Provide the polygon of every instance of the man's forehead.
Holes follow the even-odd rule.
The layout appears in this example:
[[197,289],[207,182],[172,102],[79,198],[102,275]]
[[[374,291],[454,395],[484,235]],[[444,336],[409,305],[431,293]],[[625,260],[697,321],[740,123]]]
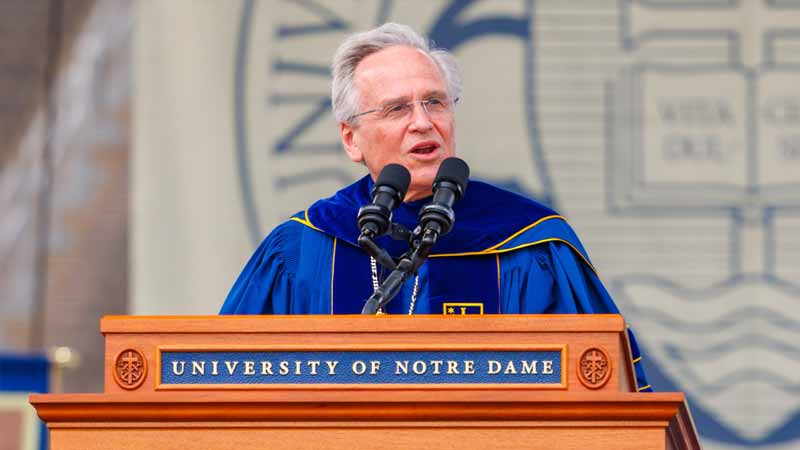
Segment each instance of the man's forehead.
[[436,65],[429,55],[418,49],[402,46],[396,46],[381,50],[366,57],[358,65],[355,72],[355,81],[362,98],[373,97],[387,98],[402,97],[410,94],[409,89],[419,89],[426,90],[421,94],[444,91],[446,87],[443,77]]

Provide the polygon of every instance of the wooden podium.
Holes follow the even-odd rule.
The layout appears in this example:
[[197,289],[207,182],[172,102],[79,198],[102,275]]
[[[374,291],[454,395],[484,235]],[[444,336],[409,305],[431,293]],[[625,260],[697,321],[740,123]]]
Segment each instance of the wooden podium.
[[30,400],[49,427],[52,450],[129,449],[349,449],[632,449],[700,449],[699,443],[682,393],[636,393],[624,320],[619,315],[550,315],[542,316],[307,316],[103,317],[100,328],[105,337],[105,389],[101,394],[32,394]]

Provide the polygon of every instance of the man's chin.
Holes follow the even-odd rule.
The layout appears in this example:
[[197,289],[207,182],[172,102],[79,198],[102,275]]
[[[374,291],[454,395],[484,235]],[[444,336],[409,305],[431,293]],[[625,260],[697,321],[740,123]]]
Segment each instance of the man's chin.
[[[421,199],[431,195],[433,182],[435,178],[436,170],[431,171],[427,171],[423,173],[416,173],[412,171],[412,179],[408,190],[408,194],[404,201],[409,201]],[[409,195],[414,198],[409,199]]]
[[424,199],[431,196],[433,194],[429,186],[427,189],[422,189],[416,190],[409,187],[409,191],[404,198],[403,202],[410,202],[419,200]]

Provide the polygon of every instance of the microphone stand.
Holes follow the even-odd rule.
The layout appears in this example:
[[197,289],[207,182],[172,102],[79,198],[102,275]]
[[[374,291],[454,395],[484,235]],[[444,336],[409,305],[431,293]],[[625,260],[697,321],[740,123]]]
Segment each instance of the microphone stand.
[[358,242],[360,248],[373,257],[380,264],[390,269],[395,269],[396,265],[394,261],[387,251],[379,246],[377,244],[374,240],[374,233],[368,230],[359,235]]
[[430,253],[431,249],[438,239],[439,235],[438,231],[432,227],[425,229],[421,237],[414,236],[412,244],[412,250],[403,255],[392,272],[367,301],[362,310],[362,314],[372,315],[376,314],[380,314],[383,309],[399,292],[403,284],[412,274],[416,274],[419,268],[427,258]]
[[[411,249],[403,255],[396,264],[382,264],[387,267],[394,267],[391,273],[366,302],[362,310],[362,314],[381,314],[385,305],[399,292],[404,282],[413,274],[417,274],[419,268],[428,257],[439,237],[449,232],[455,220],[455,214],[452,208],[453,204],[462,197],[468,181],[469,169],[465,162],[457,158],[446,158],[440,165],[432,187],[433,195],[432,201],[420,210],[418,227],[411,233],[392,223],[392,238],[407,238]],[[386,260],[388,253],[376,245],[372,239],[379,229],[371,221],[363,220],[359,211],[359,224],[365,223],[358,244],[376,259]],[[380,219],[388,216],[384,210],[379,210],[375,214]],[[365,215],[373,212],[367,208],[379,209],[378,206],[362,207]],[[390,216],[387,222],[392,222]],[[389,225],[384,220],[383,225]],[[380,230],[386,230],[385,226]]]
[[[396,269],[396,263],[388,252],[377,244],[374,240],[377,234],[377,229],[369,224],[367,224],[362,231],[358,238],[357,242],[360,248],[375,259],[379,263],[383,266],[391,270]],[[412,243],[413,236],[412,232],[400,224],[394,223],[390,223],[390,233],[391,239],[405,241]]]

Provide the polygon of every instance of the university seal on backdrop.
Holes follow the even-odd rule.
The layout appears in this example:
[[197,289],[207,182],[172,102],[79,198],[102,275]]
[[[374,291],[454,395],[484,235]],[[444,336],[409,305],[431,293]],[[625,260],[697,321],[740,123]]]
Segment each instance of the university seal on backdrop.
[[[271,228],[319,198],[327,196],[364,175],[365,169],[347,160],[339,140],[338,130],[331,113],[329,65],[334,51],[343,38],[354,32],[369,29],[388,21],[404,23],[431,37],[437,46],[451,50],[460,61],[464,77],[464,93],[457,108],[457,153],[471,164],[474,176],[552,204],[554,200],[552,182],[540,143],[534,99],[532,28],[533,2],[439,0],[415,3],[387,0],[359,1],[308,0],[248,1],[243,4],[238,35],[234,93],[237,165],[246,222],[253,242],[259,242]],[[493,66],[486,64],[486,54],[492,54]]]
[[608,180],[611,213],[622,217],[672,223],[686,234],[683,245],[676,239],[675,257],[696,268],[700,277],[676,276],[659,270],[658,260],[643,269],[606,280],[630,320],[637,325],[645,357],[652,358],[649,375],[654,384],[661,382],[663,388],[687,391],[699,431],[716,442],[752,447],[800,444],[800,380],[795,374],[800,370],[800,286],[789,272],[800,260],[781,245],[785,221],[800,207],[800,92],[798,82],[800,55],[791,49],[800,44],[800,1],[759,1],[623,2],[620,8],[620,43],[627,62],[609,88],[607,108],[610,122]]

